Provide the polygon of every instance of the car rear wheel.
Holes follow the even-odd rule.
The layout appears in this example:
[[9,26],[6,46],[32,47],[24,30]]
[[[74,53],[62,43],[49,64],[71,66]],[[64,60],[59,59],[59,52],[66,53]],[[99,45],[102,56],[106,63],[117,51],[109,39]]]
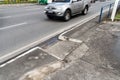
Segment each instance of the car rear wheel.
[[66,10],[63,18],[64,18],[65,22],[66,21],[70,20],[71,16],[71,14],[70,10]]
[[82,12],[83,15],[86,15],[88,12],[88,7],[85,7],[83,11]]

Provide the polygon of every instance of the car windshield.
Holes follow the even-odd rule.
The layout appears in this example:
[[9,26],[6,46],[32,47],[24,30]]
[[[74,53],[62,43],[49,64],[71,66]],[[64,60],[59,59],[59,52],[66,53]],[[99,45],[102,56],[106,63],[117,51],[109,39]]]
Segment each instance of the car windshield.
[[70,2],[70,0],[54,0],[54,2]]

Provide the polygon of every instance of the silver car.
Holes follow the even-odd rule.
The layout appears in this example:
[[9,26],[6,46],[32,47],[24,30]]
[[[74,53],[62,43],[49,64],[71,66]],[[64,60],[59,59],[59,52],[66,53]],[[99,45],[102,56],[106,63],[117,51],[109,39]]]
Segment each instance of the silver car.
[[48,18],[51,19],[54,17],[61,17],[66,21],[70,20],[71,16],[73,16],[77,14],[80,14],[82,12],[84,15],[87,14],[90,6],[90,0],[54,0],[54,2],[49,4],[45,7],[45,13]]

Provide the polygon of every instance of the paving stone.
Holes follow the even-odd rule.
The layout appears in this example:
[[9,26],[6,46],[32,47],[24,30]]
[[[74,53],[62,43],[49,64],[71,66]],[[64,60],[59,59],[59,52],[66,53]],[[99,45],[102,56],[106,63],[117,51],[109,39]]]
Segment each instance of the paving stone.
[[56,56],[57,58],[63,60],[66,56],[67,55],[76,49],[80,44],[78,43],[67,41],[59,41],[61,42],[57,42],[55,45],[51,46],[45,50],[48,52],[52,55]]

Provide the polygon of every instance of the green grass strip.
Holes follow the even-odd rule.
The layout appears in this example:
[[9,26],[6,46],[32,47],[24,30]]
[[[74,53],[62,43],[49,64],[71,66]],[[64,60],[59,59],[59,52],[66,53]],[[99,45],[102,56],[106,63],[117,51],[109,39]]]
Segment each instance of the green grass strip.
[[119,20],[118,19],[120,20],[120,11],[118,12],[117,13],[115,17],[115,19]]

